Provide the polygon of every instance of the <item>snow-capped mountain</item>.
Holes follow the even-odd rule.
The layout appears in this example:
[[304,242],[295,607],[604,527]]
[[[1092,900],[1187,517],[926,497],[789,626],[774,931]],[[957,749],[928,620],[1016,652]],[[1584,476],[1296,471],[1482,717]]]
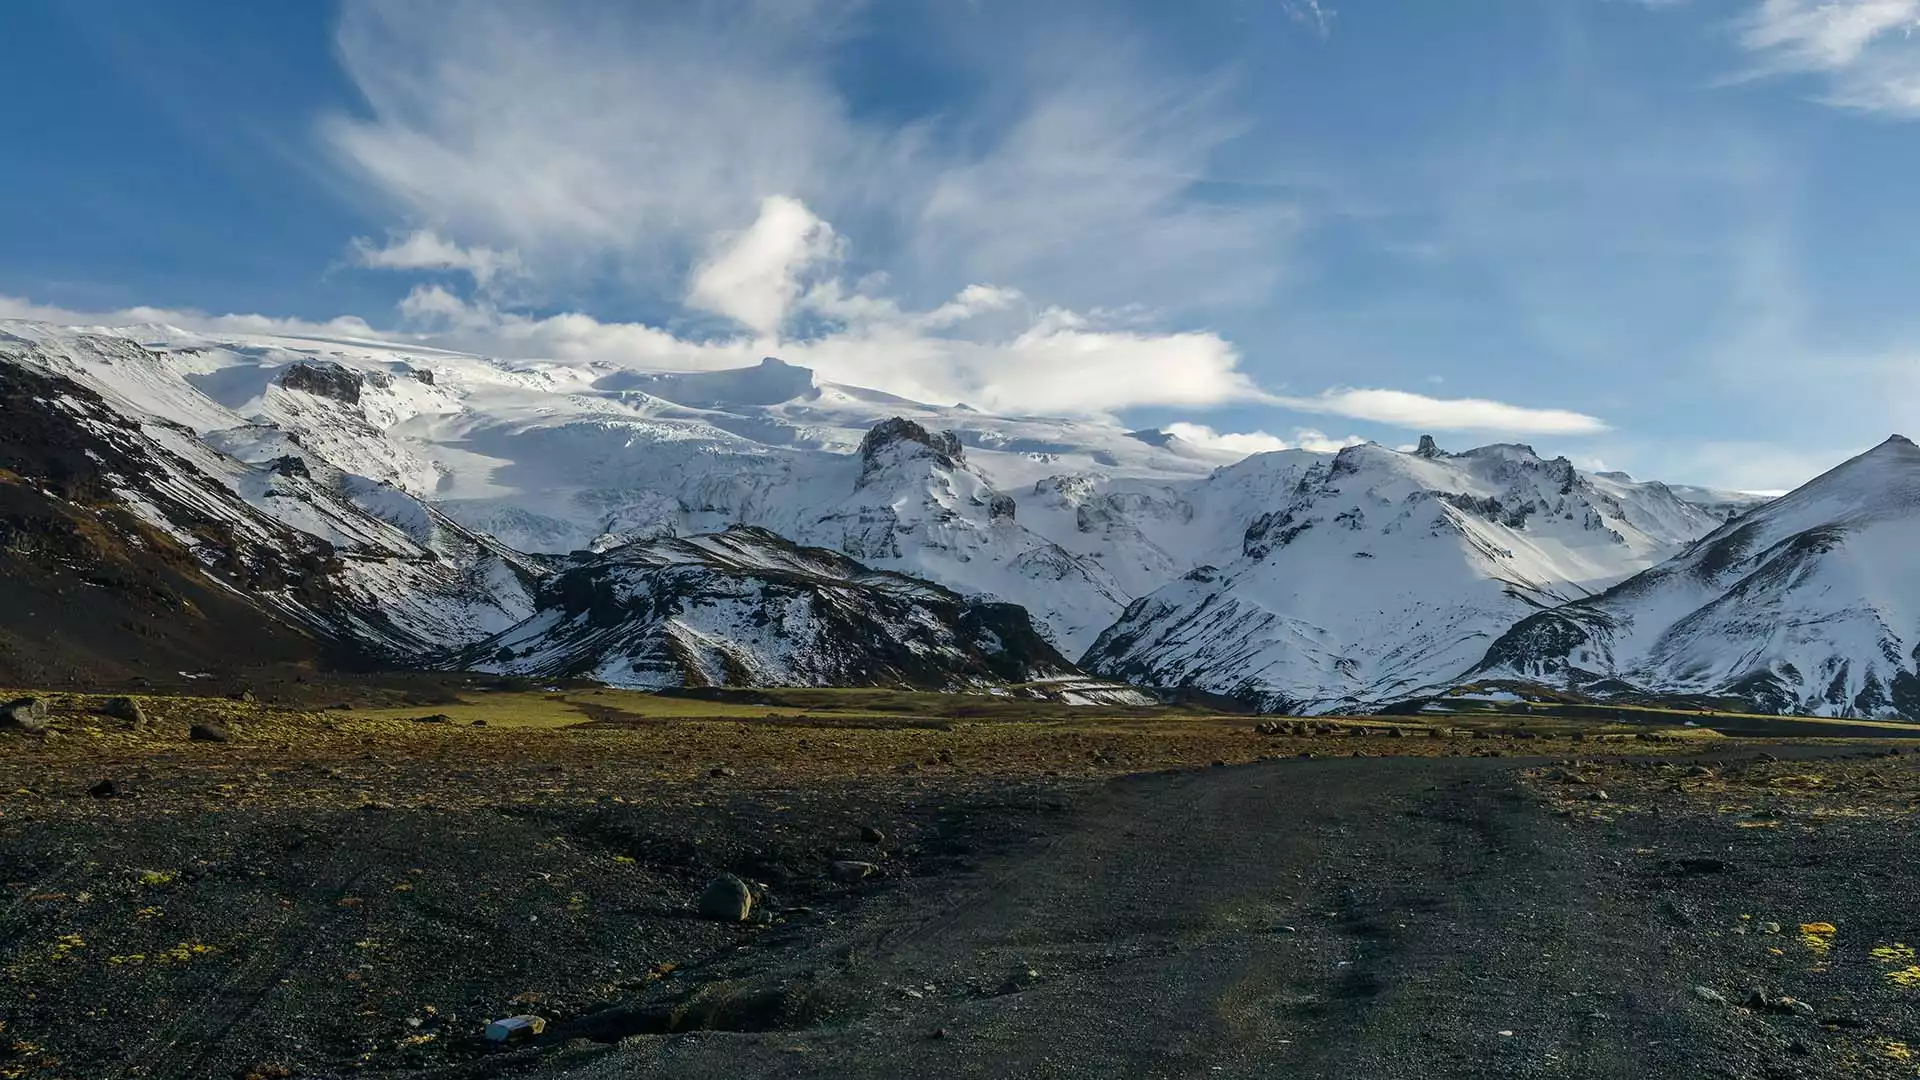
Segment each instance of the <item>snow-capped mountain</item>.
[[[718,531],[736,522],[761,525],[805,543],[867,545],[852,553],[880,567],[928,576],[953,588],[1026,604],[1065,652],[1078,653],[1132,598],[1188,566],[1185,550],[1161,550],[1152,543],[1107,543],[1069,507],[1061,511],[1056,488],[1071,488],[1077,501],[1136,500],[1125,485],[1197,484],[1236,456],[1096,421],[1041,417],[992,417],[962,405],[932,406],[865,389],[818,382],[808,370],[769,360],[739,371],[642,373],[611,365],[512,362],[386,343],[239,335],[215,338],[161,326],[73,330],[18,322],[1,325],[16,338],[36,341],[64,374],[96,390],[127,415],[169,420],[200,432],[208,443],[258,464],[270,450],[253,443],[289,437],[339,470],[428,502],[448,518],[515,550],[541,555],[609,548],[640,539]],[[877,463],[861,450],[874,426],[895,416],[957,440],[959,452],[940,458],[910,453]],[[994,493],[1031,505],[1032,519],[994,517],[987,503]],[[877,530],[890,515],[906,530],[889,544]],[[1182,498],[1149,491],[1146,500]]]
[[641,541],[596,554],[583,554],[541,589],[538,612],[526,621],[473,647],[464,666],[547,677],[578,676],[633,687],[843,685],[902,685],[947,691],[1043,683],[1066,695],[1138,698],[1123,688],[1092,685],[1041,636],[1020,606],[976,601],[920,579],[870,569],[837,552],[799,546],[763,529],[740,526],[719,534]]
[[[580,559],[749,525],[851,558],[871,570],[922,579],[979,603],[1019,603],[1054,649],[1146,683],[1250,694],[1278,707],[1327,707],[1384,700],[1468,667],[1504,629],[1537,610],[1597,592],[1677,551],[1745,504],[1722,492],[1682,492],[1617,474],[1586,474],[1513,445],[1445,455],[1427,439],[1413,454],[1367,445],[1335,455],[1291,450],[1245,458],[1092,418],[1000,417],[827,382],[775,359],[727,372],[641,372],[608,364],[507,361],[389,342],[254,335],[204,335],[163,326],[80,329],[0,321],[0,359],[76,389],[52,394],[55,403],[86,397],[184,477],[168,486],[290,549],[310,543],[341,569],[323,576],[339,600],[317,624],[354,637],[379,654],[419,663],[531,625],[547,575]],[[145,517],[170,518],[136,490],[127,504]]]
[[1592,595],[1664,559],[1721,524],[1720,518],[1662,486],[1582,473],[1563,458],[1544,461],[1527,445],[1495,445],[1450,455],[1426,439],[1410,454],[1371,444],[1346,448],[1331,458],[1295,452],[1255,456],[1215,476],[1214,484],[1253,494],[1241,513],[1263,506],[1237,533],[1240,549],[1219,565],[1203,565],[1131,605],[1082,660],[1091,671],[1149,686],[1197,688],[1292,712],[1365,708],[1397,700],[1471,666],[1504,631],[1531,613]]
[[246,609],[252,623],[277,620],[388,661],[414,661],[443,650],[449,639],[469,638],[512,624],[531,610],[531,582],[542,571],[536,562],[466,531],[411,497],[342,475],[322,462],[309,463],[290,440],[275,443],[280,455],[254,466],[219,452],[170,420],[132,420],[92,391],[57,373],[58,358],[22,342],[0,338],[0,391],[5,394],[5,463],[0,478],[9,488],[9,552],[28,564],[10,574],[72,576],[85,588],[39,613],[48,628],[99,621],[102,612],[153,601],[187,626],[203,618],[183,589],[205,596],[208,587],[232,593],[220,606]]
[[1898,435],[1792,492],[1727,523],[1674,558],[1600,594],[1523,620],[1502,636],[1464,679],[1516,679],[1570,689],[1600,698],[1669,697],[1733,697],[1759,710],[1817,715],[1920,718],[1920,447]]

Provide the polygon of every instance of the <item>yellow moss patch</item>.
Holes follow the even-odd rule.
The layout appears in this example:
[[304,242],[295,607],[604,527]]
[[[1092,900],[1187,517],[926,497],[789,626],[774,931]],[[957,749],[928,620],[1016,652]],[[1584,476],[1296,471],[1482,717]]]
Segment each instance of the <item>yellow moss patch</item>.
[[1831,948],[1838,929],[1833,924],[1825,922],[1811,922],[1801,924],[1799,928],[1802,943],[1811,951],[1825,955]]
[[52,954],[55,959],[65,959],[71,957],[75,951],[85,948],[87,943],[80,934],[66,934],[56,939],[52,948]]
[[1888,972],[1886,977],[1897,986],[1906,989],[1913,989],[1920,990],[1920,964]]
[[140,872],[138,880],[140,885],[152,887],[170,884],[176,880],[177,872],[170,870],[145,870]]
[[1914,1060],[1914,1052],[1906,1043],[1891,1041],[1883,1045],[1882,1050],[1884,1056],[1894,1061],[1905,1062]]
[[108,963],[116,965],[134,965],[151,964],[156,965],[185,964],[193,959],[216,951],[212,946],[196,942],[183,942],[155,954],[127,954],[108,957]]
[[1871,950],[1872,957],[1880,962],[1889,963],[1914,960],[1916,956],[1915,949],[1911,946],[1897,942],[1889,945],[1879,946]]

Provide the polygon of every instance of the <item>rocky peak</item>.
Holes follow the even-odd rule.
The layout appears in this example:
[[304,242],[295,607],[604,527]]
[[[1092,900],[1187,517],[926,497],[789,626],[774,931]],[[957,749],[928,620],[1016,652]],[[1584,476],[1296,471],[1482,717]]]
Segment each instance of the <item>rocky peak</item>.
[[359,404],[364,386],[384,387],[390,384],[390,379],[383,375],[360,373],[330,361],[299,361],[287,366],[278,376],[277,382],[283,387],[333,399],[349,404]]
[[1421,435],[1417,449],[1413,452],[1417,456],[1430,459],[1440,457],[1444,453],[1439,449],[1435,440],[1431,435]]
[[958,436],[952,431],[932,433],[916,422],[900,417],[894,417],[876,424],[863,438],[859,451],[863,466],[863,476],[882,466],[886,452],[897,445],[917,445],[927,449],[937,464],[947,468],[958,468],[964,461],[964,452]]

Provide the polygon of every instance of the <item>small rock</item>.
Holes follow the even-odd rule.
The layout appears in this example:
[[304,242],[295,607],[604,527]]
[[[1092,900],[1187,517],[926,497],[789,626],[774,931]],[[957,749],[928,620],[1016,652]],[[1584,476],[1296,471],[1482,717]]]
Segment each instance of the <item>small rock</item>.
[[733,769],[725,767],[715,767],[709,770],[709,776],[715,778],[721,778],[730,777],[735,775]]
[[232,737],[228,730],[218,725],[210,723],[197,723],[190,726],[189,737],[193,741],[230,742]]
[[1610,797],[1604,789],[1595,789],[1590,796],[1593,801],[1610,801]]
[[727,922],[745,922],[751,913],[753,900],[751,890],[743,880],[733,874],[724,874],[714,879],[699,897],[698,909],[701,916],[711,920]]
[[936,1028],[930,1035],[930,1039],[940,1040],[946,1038],[947,1033],[944,1028]]
[[1764,988],[1755,986],[1749,989],[1744,1000],[1744,1004],[1751,1009],[1766,1011],[1771,1010],[1774,1004],[1773,1000],[1767,993]]
[[883,831],[873,825],[866,825],[861,828],[861,841],[871,844],[880,844],[885,842],[886,837]]
[[1708,986],[1694,986],[1692,992],[1698,999],[1711,1004],[1725,1005],[1729,1003],[1723,995]]
[[46,730],[49,724],[47,703],[43,698],[25,697],[0,705],[0,729],[10,729],[30,733],[38,733]]
[[508,1044],[522,1042],[537,1036],[544,1032],[546,1022],[544,1018],[534,1015],[518,1015],[494,1021],[488,1024],[485,1029],[485,1038],[491,1042]]
[[1811,1019],[1816,1015],[1816,1011],[1812,1005],[1804,1001],[1790,997],[1783,996],[1772,1000],[1771,1007],[1775,1011]]
[[486,727],[488,723],[483,717],[472,721],[470,726],[475,727]]
[[90,795],[97,798],[107,798],[118,797],[124,794],[124,788],[115,780],[109,777],[92,786],[89,790]]
[[1217,759],[1211,762],[1210,767],[1215,768],[1223,768],[1227,767],[1227,761]]
[[242,689],[231,695],[231,699],[238,702],[250,704],[255,702],[256,698],[251,689]]
[[100,710],[107,716],[128,721],[136,730],[146,727],[147,719],[141,706],[137,700],[131,697],[117,696],[107,700]]
[[879,870],[874,863],[852,860],[841,860],[833,862],[830,872],[834,880],[846,884],[856,883],[872,876]]
[[1040,972],[1031,968],[1023,968],[1015,971],[1000,987],[1000,994],[1008,994],[1020,992],[1036,984],[1041,978]]

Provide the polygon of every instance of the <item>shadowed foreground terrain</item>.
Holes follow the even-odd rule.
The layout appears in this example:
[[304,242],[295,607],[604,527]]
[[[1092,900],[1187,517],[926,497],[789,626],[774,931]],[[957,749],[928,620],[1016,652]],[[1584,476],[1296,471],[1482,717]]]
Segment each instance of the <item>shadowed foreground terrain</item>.
[[[141,698],[146,727],[97,714],[105,698],[54,695],[54,734],[0,736],[0,1077],[691,1076],[1912,1077],[1920,1073],[1919,758],[1890,741],[1793,745],[1711,738],[1571,742],[1581,729],[1339,724],[1261,735],[1248,719],[885,694],[660,699],[609,692],[511,693],[441,688],[262,704],[188,697]],[[700,889],[726,871],[761,887],[755,919],[726,925],[695,916]],[[486,1021],[520,1011],[549,1019],[535,1046],[497,1051],[480,1037]],[[189,740],[193,722],[223,725],[229,742]],[[836,879],[835,861],[870,863],[862,880]]]

